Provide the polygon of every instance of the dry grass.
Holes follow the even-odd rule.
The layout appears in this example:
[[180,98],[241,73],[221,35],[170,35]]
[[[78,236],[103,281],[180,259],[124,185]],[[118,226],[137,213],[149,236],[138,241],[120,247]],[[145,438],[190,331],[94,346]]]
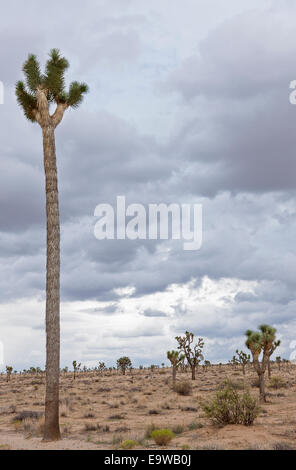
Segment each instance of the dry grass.
[[[190,381],[190,373],[178,373],[178,384],[189,383],[189,395],[172,390],[171,369],[154,370],[153,375],[145,370],[135,370],[125,376],[109,372],[99,375],[92,372],[80,373],[74,382],[72,373],[61,375],[61,387],[60,420],[63,437],[79,443],[83,448],[106,449],[122,448],[133,444],[121,444],[127,441],[134,441],[137,449],[152,449],[156,446],[150,438],[152,431],[156,429],[170,429],[176,436],[167,447],[173,449],[207,449],[211,448],[222,449],[285,449],[295,448],[296,428],[296,386],[295,377],[296,367],[282,368],[280,373],[274,365],[273,375],[281,379],[276,381],[276,387],[270,387],[267,379],[268,400],[254,424],[249,428],[239,425],[228,425],[221,429],[215,428],[199,406],[205,398],[213,397],[226,379],[238,389],[250,389],[252,396],[258,397],[258,390],[254,385],[257,379],[255,372],[249,367],[244,377],[240,368],[235,369],[226,365],[222,367],[211,367],[206,372],[199,370],[195,381]],[[30,438],[26,445],[33,445],[35,437],[39,439],[42,434],[45,386],[43,377],[33,377],[29,375],[13,375],[10,383],[6,383],[4,375],[0,376],[0,449],[14,448],[7,436],[15,435],[21,437]],[[285,383],[284,389],[278,392],[276,388]]]

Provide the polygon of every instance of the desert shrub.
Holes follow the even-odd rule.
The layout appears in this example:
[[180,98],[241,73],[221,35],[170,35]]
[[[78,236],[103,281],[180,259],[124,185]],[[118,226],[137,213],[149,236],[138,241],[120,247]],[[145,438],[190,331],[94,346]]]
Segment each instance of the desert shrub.
[[125,416],[120,414],[117,414],[109,416],[108,420],[109,419],[112,420],[120,420],[125,418]]
[[99,430],[100,429],[100,425],[93,423],[95,424],[90,423],[86,423],[84,427],[84,429],[86,432],[90,432]]
[[280,377],[278,376],[274,376],[273,378],[272,376],[268,384],[269,388],[276,389],[283,388],[287,386],[286,382]]
[[226,379],[219,384],[217,388],[218,390],[222,390],[226,388],[224,387],[229,387],[235,390],[244,390],[245,388],[245,383],[241,381],[234,381],[230,379]]
[[44,431],[44,419],[45,418],[41,417],[37,419],[33,418],[25,418],[21,421],[14,421],[16,431],[22,431],[31,436],[38,436],[38,437],[42,436],[42,435]]
[[252,425],[255,419],[258,415],[260,411],[257,400],[252,397],[248,391],[240,395],[237,391],[230,387],[225,387],[225,389],[217,392],[215,398],[206,402],[201,403],[202,408],[206,415],[210,418],[213,423],[218,425],[235,424],[243,424],[247,426]]
[[296,449],[289,444],[284,442],[277,442],[279,443],[274,443],[272,449],[277,451],[290,450],[294,450]]
[[173,426],[172,429],[173,433],[176,434],[180,434],[184,432],[184,426],[180,424],[177,424]]
[[110,432],[110,427],[107,425],[101,425],[97,424],[97,430],[100,432],[105,433]]
[[44,413],[43,412],[31,411],[23,411],[14,416],[13,421],[20,421],[20,422],[28,419],[35,420],[37,420],[42,417]]
[[199,410],[195,407],[187,406],[179,408],[182,410],[180,411],[192,412],[196,412]]
[[191,382],[187,381],[179,381],[178,383],[177,381],[174,387],[174,391],[181,395],[186,396],[190,395],[192,391],[192,387]]
[[135,440],[129,439],[128,440],[122,441],[120,445],[122,449],[127,450],[132,449],[138,444]]
[[204,425],[203,424],[199,422],[194,421],[188,425],[188,429],[191,430],[193,430],[203,428]]
[[162,404],[161,407],[162,409],[167,410],[171,410],[172,408],[171,404],[167,402],[166,402]]
[[166,446],[175,436],[175,434],[169,429],[159,429],[151,432],[151,437],[155,442],[157,445],[162,446]]
[[149,410],[148,414],[151,415],[155,415],[160,414],[160,411],[155,409],[150,409],[152,410]]
[[152,423],[146,427],[145,434],[145,438],[148,439],[151,437],[152,430],[153,431],[157,429],[156,424]]
[[93,413],[89,412],[85,414],[84,417],[86,419],[90,419],[95,418],[95,415]]

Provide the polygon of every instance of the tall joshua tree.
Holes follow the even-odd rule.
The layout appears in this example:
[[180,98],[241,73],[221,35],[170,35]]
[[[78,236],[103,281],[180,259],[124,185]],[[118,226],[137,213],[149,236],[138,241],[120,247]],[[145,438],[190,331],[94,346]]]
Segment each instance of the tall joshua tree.
[[[259,377],[260,401],[266,401],[265,390],[264,376],[270,357],[278,346],[280,345],[280,340],[276,341],[275,337],[276,333],[276,329],[268,325],[259,325],[259,332],[248,330],[246,332],[247,339],[246,341],[246,345],[251,352],[253,357],[253,365]],[[262,352],[262,360],[260,364],[259,357]]]
[[[83,100],[83,95],[89,90],[85,83],[72,82],[67,93],[65,89],[65,72],[69,66],[68,62],[57,49],[52,49],[45,67],[45,73],[41,72],[40,65],[35,55],[30,55],[24,64],[23,69],[26,83],[19,81],[16,86],[16,94],[17,100],[28,120],[34,123],[38,123],[42,129],[46,196],[47,240],[46,287],[46,384],[44,440],[60,440],[59,417],[59,374],[60,352],[60,233],[59,210],[55,140],[55,130],[63,118],[65,112],[69,107],[77,108]],[[55,105],[55,110],[51,114],[50,109],[51,104]]]
[[195,376],[196,368],[201,360],[205,359],[202,354],[202,350],[204,346],[203,338],[198,338],[198,342],[193,347],[194,334],[186,331],[184,337],[179,336],[175,337],[178,343],[178,350],[183,351],[186,357],[188,363],[191,369],[192,376],[192,380],[195,380]]

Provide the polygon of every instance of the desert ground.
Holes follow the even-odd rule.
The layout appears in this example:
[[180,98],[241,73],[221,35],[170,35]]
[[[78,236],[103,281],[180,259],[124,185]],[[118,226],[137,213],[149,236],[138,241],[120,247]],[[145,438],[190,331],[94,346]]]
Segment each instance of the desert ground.
[[44,403],[45,377],[41,374],[13,374],[9,383],[3,373],[0,377],[0,450],[29,449],[121,449],[121,443],[129,438],[137,442],[135,449],[158,449],[157,445],[150,439],[150,433],[152,428],[169,428],[175,433],[175,437],[165,449],[217,450],[230,449],[265,450],[296,449],[296,365],[282,365],[280,372],[277,365],[272,364],[272,376],[281,377],[282,385],[275,389],[266,377],[267,402],[262,404],[260,413],[252,426],[237,425],[215,426],[203,412],[200,403],[214,395],[224,381],[228,380],[240,390],[249,388],[253,396],[260,396],[256,385],[257,375],[250,364],[244,376],[240,367],[234,367],[230,365],[212,366],[206,370],[199,367],[195,381],[191,381],[189,372],[178,372],[177,379],[181,381],[187,380],[192,383],[191,395],[184,396],[172,391],[171,368],[156,369],[153,373],[149,369],[128,371],[125,376],[116,371],[110,372],[79,372],[75,381],[71,372],[61,374],[60,413],[60,422],[63,439],[56,443],[42,443],[42,434]]

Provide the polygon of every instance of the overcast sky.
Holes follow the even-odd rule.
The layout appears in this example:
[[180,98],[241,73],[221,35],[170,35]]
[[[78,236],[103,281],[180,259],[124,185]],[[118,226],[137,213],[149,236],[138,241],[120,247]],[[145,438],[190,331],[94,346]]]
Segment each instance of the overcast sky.
[[[174,337],[187,329],[205,338],[205,357],[214,362],[227,361],[244,343],[244,331],[265,322],[275,326],[282,341],[278,354],[287,358],[293,353],[289,343],[296,339],[295,300],[296,285],[295,254],[296,224],[295,190],[296,170],[296,107],[289,102],[289,83],[296,78],[295,54],[296,50],[295,0],[103,0],[79,2],[52,0],[48,9],[38,0],[11,1],[1,5],[0,47],[0,79],[5,85],[5,102],[0,107],[1,170],[0,175],[0,341],[4,342],[5,362],[18,369],[45,364],[44,302],[45,298],[45,201],[41,130],[38,125],[26,121],[15,100],[14,85],[22,76],[21,67],[29,52],[37,54],[43,65],[51,48],[59,48],[71,64],[66,80],[87,81],[90,91],[81,107],[67,112],[56,133],[62,235],[61,246],[61,276],[62,366],[71,365],[74,360],[93,367],[101,360],[112,366],[121,355],[129,355],[135,366],[166,363],[166,350],[176,348]],[[94,236],[94,209],[99,202],[115,205],[117,195],[125,195],[128,203],[197,203],[203,205],[203,243],[200,251],[184,251],[181,241],[98,241]]]

